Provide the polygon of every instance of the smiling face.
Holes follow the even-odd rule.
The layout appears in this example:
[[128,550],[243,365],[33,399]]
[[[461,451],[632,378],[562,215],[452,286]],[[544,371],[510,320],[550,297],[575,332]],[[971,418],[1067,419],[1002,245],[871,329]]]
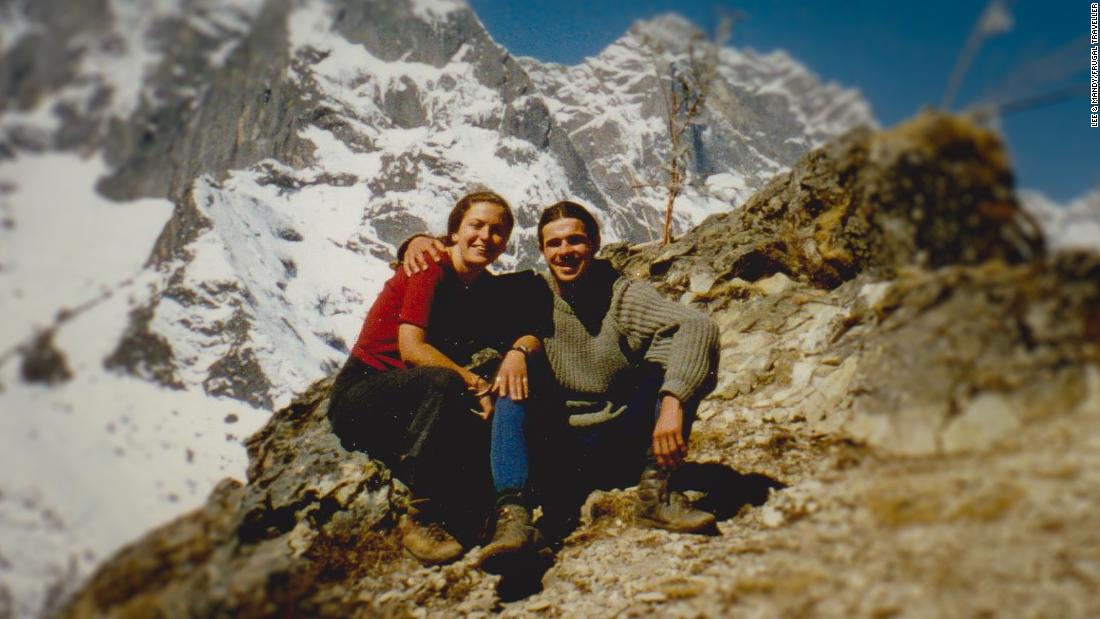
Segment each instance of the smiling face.
[[554,220],[544,225],[541,230],[542,242],[542,252],[551,273],[559,284],[570,284],[577,280],[591,264],[598,249],[597,241],[591,238],[587,232],[584,224],[580,219],[566,217]]
[[492,202],[479,201],[473,203],[463,216],[455,232],[451,233],[450,238],[453,244],[451,251],[452,262],[460,273],[468,271],[479,272],[493,262],[505,250],[511,230],[505,207]]

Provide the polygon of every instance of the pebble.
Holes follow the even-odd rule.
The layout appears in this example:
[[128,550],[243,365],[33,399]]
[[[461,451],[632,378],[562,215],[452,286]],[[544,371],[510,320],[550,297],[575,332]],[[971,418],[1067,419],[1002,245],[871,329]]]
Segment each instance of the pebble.
[[764,507],[761,516],[761,520],[764,525],[769,528],[775,528],[783,524],[785,517],[781,511],[769,506],[770,507]]

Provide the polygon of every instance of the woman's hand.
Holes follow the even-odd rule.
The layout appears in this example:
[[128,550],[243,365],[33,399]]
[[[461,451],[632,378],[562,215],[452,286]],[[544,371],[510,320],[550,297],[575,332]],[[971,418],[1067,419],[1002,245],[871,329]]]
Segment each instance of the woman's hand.
[[494,409],[492,397],[492,387],[489,382],[477,375],[467,372],[468,376],[464,377],[467,383],[469,392],[478,404],[478,408],[471,408],[470,412],[483,419],[487,420],[491,415]]
[[494,404],[491,395],[487,394],[478,398],[478,403],[479,409],[471,409],[471,412],[484,420],[488,420],[492,415],[494,408]]
[[406,275],[411,276],[415,273],[429,269],[429,261],[439,262],[446,251],[446,247],[440,240],[427,236],[415,236],[407,244],[404,256],[403,267]]
[[683,408],[679,399],[670,395],[664,395],[661,401],[660,412],[654,428],[652,446],[653,453],[659,465],[664,468],[671,469],[679,467],[683,462],[687,452],[687,447],[683,439]]
[[521,350],[511,349],[505,353],[499,368],[492,387],[494,393],[501,397],[507,397],[517,402],[525,400],[529,396],[526,356]]

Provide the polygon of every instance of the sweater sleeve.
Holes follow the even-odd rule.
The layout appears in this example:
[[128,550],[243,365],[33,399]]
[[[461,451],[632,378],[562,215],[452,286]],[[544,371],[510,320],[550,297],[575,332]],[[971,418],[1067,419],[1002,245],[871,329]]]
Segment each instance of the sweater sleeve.
[[646,283],[627,280],[620,301],[614,309],[618,325],[632,347],[636,344],[646,360],[661,365],[665,370],[664,381],[660,391],[672,395],[685,402],[696,396],[705,395],[713,381],[717,367],[719,333],[716,325],[709,317],[691,308],[667,299]]

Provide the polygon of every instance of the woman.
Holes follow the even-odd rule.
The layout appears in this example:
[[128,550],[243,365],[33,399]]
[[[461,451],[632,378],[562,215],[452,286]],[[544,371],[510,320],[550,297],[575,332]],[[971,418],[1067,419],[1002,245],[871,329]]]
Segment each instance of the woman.
[[[488,191],[469,194],[458,201],[448,217],[446,244],[441,261],[411,276],[400,270],[387,282],[369,312],[351,355],[334,382],[328,417],[346,448],[363,450],[383,462],[419,496],[430,499],[430,509],[421,509],[401,522],[403,544],[420,560],[430,564],[450,561],[462,555],[463,547],[444,527],[468,542],[475,539],[496,492],[498,511],[496,542],[503,540],[513,546],[528,546],[535,540],[528,507],[524,503],[525,463],[515,463],[511,442],[523,440],[521,424],[529,391],[528,356],[542,350],[533,314],[508,311],[507,297],[529,298],[529,281],[515,276],[495,277],[485,269],[505,250],[514,221],[510,206],[501,196]],[[477,352],[487,348],[503,352],[492,384],[468,366]],[[488,418],[492,417],[495,457],[490,471]]]
[[[713,387],[717,363],[718,327],[703,314],[664,298],[646,283],[626,279],[606,261],[595,258],[600,246],[600,232],[595,218],[580,204],[564,201],[545,208],[538,223],[538,241],[549,270],[548,281],[553,290],[553,329],[545,339],[545,353],[560,389],[561,422],[565,427],[545,452],[546,481],[542,485],[547,527],[555,536],[563,534],[575,521],[577,508],[592,489],[628,486],[638,478],[637,521],[642,525],[682,532],[713,532],[716,523],[713,515],[690,507],[681,495],[668,491],[669,472],[685,461],[691,424],[699,402]],[[422,269],[438,251],[422,238],[410,244],[405,267],[410,270]]]

